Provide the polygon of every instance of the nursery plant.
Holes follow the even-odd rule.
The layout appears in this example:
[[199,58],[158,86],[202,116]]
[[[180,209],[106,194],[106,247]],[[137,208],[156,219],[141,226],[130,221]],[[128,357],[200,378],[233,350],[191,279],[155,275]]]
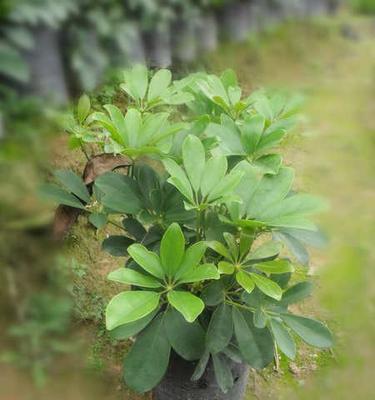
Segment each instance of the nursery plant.
[[291,360],[295,359],[300,340],[319,348],[332,347],[332,335],[323,323],[292,311],[289,307],[311,295],[312,285],[304,273],[308,259],[305,245],[320,240],[318,229],[310,217],[325,208],[325,202],[306,193],[298,193],[294,183],[295,170],[284,164],[280,145],[298,116],[297,103],[282,96],[261,91],[244,96],[233,71],[227,70],[220,76],[198,73],[173,82],[169,70],[159,70],[153,74],[141,65],[125,72],[121,89],[126,97],[126,106],[104,105],[102,110],[92,111],[87,95],[80,99],[74,121],[69,128],[72,141],[82,146],[94,144],[100,151],[127,156],[128,168],[99,176],[92,187],[86,187],[79,176],[70,171],[57,171],[55,175],[62,187],[50,184],[42,189],[43,194],[62,204],[84,210],[95,227],[102,230],[108,224],[115,224],[124,234],[108,236],[103,243],[103,249],[116,256],[126,256],[125,264],[107,275],[109,280],[118,283],[119,291],[108,303],[105,314],[107,330],[117,340],[136,339],[124,361],[124,378],[127,385],[138,392],[146,392],[160,385],[172,359],[182,359],[195,368],[191,378],[196,381],[205,376],[206,369],[213,368],[217,383],[222,392],[230,393],[238,383],[232,373],[235,363],[261,370],[277,359],[279,352]]

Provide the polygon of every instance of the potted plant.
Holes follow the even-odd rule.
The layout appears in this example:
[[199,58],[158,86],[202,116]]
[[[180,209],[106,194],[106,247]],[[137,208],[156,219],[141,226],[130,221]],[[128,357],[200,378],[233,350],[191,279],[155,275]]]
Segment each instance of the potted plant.
[[305,244],[314,241],[319,234],[316,225],[308,218],[325,207],[324,201],[307,194],[296,192],[293,183],[295,170],[284,165],[281,154],[275,150],[294,122],[297,109],[295,102],[259,91],[244,97],[232,70],[225,71],[220,77],[200,73],[172,82],[169,70],[159,70],[151,78],[143,66],[125,72],[121,88],[128,96],[127,112],[111,104],[104,105],[104,111],[91,113],[89,100],[80,101],[76,117],[77,128],[69,131],[80,140],[94,141],[105,152],[121,154],[130,161],[126,172],[110,172],[96,178],[91,194],[78,176],[69,171],[57,171],[56,177],[63,187],[48,184],[41,192],[58,202],[84,211],[93,225],[100,229],[108,223],[117,225],[124,233],[106,238],[102,247],[112,255],[128,256],[125,265],[111,272],[108,279],[119,284],[119,291],[106,306],[106,327],[114,339],[125,340],[132,336],[136,340],[124,360],[124,380],[129,387],[139,392],[154,390],[155,399],[242,399],[249,368],[261,369],[278,359],[279,351],[292,360],[296,355],[296,337],[313,346],[326,349],[332,345],[332,334],[322,322],[293,313],[289,307],[310,295],[313,285],[296,273],[308,260]]

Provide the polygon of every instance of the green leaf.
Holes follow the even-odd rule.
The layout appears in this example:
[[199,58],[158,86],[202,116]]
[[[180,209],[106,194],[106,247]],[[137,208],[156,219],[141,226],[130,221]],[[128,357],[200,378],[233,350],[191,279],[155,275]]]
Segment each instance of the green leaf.
[[310,282],[305,281],[307,282],[301,282],[287,289],[283,294],[282,298],[282,302],[288,304],[293,304],[301,301],[310,295],[313,289],[313,284]]
[[136,147],[138,144],[138,138],[140,137],[141,131],[142,119],[141,114],[138,110],[133,108],[129,108],[123,120],[126,134],[127,132],[128,142],[130,147]]
[[148,85],[148,73],[147,68],[143,65],[136,65],[130,70],[124,72],[125,84],[121,85],[121,88],[125,90],[129,94],[136,100],[140,100],[145,97]]
[[265,124],[265,118],[261,115],[255,115],[245,121],[243,126],[241,130],[241,142],[247,154],[251,155],[256,151],[257,145],[263,132]]
[[232,260],[232,259],[231,255],[226,247],[221,243],[217,241],[207,241],[206,243],[208,247],[228,260]]
[[136,271],[132,269],[122,267],[110,273],[107,278],[112,281],[113,281],[130,285],[138,286],[148,288],[157,288],[162,286],[160,282],[154,278],[150,276],[145,275]]
[[236,280],[241,287],[248,293],[250,293],[254,290],[255,286],[255,284],[253,280],[249,274],[247,272],[243,271],[239,271],[236,275]]
[[179,281],[179,283],[186,283],[201,282],[205,280],[209,280],[211,279],[215,280],[220,279],[220,275],[215,265],[213,264],[203,264],[198,266],[188,273],[183,275]]
[[136,335],[146,327],[155,316],[158,311],[158,308],[153,311],[153,312],[142,318],[136,321],[126,324],[120,326],[110,331],[110,337],[117,340],[125,340],[131,337]]
[[160,293],[148,291],[126,291],[114,296],[108,304],[106,310],[106,326],[109,331],[121,325],[132,322],[144,317],[153,311],[159,305]]
[[189,323],[184,319],[180,313],[170,308],[165,315],[165,328],[169,341],[173,348],[180,356],[186,360],[191,361],[200,359],[204,351],[205,332],[198,322]]
[[226,157],[222,156],[217,156],[219,157],[214,157],[209,159],[206,164],[203,173],[201,184],[201,192],[204,197],[208,195],[221,181],[224,177],[227,170],[227,161]]
[[294,269],[292,265],[289,261],[285,260],[273,260],[255,264],[254,266],[256,269],[261,271],[267,274],[281,274],[294,271]]
[[79,99],[77,107],[77,117],[80,123],[83,123],[86,119],[90,111],[91,104],[90,102],[90,98],[85,94],[83,94]]
[[185,173],[181,167],[174,161],[170,159],[164,159],[163,163],[166,169],[171,176],[168,180],[171,184],[177,188],[193,205],[194,202],[192,188],[188,179]]
[[135,343],[126,357],[124,363],[124,379],[127,385],[132,389],[142,393],[150,390],[156,386],[162,379],[167,369],[169,363],[170,349],[170,345],[165,331],[163,314],[159,314],[154,320],[143,332],[137,339]]
[[273,347],[273,341],[270,333],[268,329],[259,329],[254,326],[252,320],[252,315],[247,312],[241,312],[234,307],[233,308],[233,318],[235,334],[242,356],[247,363],[254,368],[261,369],[267,366],[273,359],[274,354]]
[[308,344],[320,348],[327,348],[332,347],[333,343],[332,335],[328,328],[323,324],[316,320],[294,315],[290,314],[282,314],[281,317],[286,324],[303,340]]
[[58,186],[53,184],[46,184],[39,189],[39,193],[41,197],[51,200],[57,203],[69,206],[74,208],[85,209],[84,205],[73,195],[62,189]]
[[205,242],[198,242],[187,248],[182,262],[178,270],[175,275],[175,279],[184,279],[186,275],[191,274],[200,262],[205,252],[207,247]]
[[278,284],[267,278],[261,275],[254,273],[250,273],[250,275],[258,288],[260,290],[267,295],[279,301],[281,299],[282,295],[282,290]]
[[215,354],[223,350],[229,343],[232,337],[233,333],[233,329],[232,314],[231,307],[224,303],[221,303],[215,310],[211,317],[206,336],[206,348],[210,353]]
[[261,307],[258,307],[254,313],[253,316],[253,322],[255,327],[261,329],[265,328],[266,326],[268,317]]
[[171,82],[172,76],[170,71],[166,69],[161,69],[155,73],[151,80],[149,85],[148,94],[147,98],[149,102],[163,95],[166,91]]
[[[121,110],[117,106],[110,104],[104,106],[110,117],[112,124],[112,128],[108,129],[108,123],[103,123],[104,127],[109,130],[111,134],[111,138],[118,143],[122,145],[129,146],[129,139],[124,116]],[[102,124],[104,119],[101,119]]]
[[104,240],[102,244],[102,250],[103,250],[114,256],[118,257],[119,256],[123,256],[127,255],[127,250],[130,245],[134,243],[135,242],[131,239],[121,235],[112,235],[105,239]]
[[71,171],[67,170],[57,170],[54,174],[61,184],[68,190],[87,203],[91,202],[90,201],[90,195],[85,184],[84,184],[82,179],[77,175]]
[[209,284],[202,290],[201,297],[204,302],[206,306],[215,306],[223,302],[225,297],[224,288],[222,281],[214,281]]
[[293,338],[289,333],[287,329],[279,322],[275,319],[271,318],[270,321],[270,327],[276,343],[280,350],[290,359],[294,360],[296,355],[296,347],[295,342]]
[[97,213],[93,213],[89,215],[89,222],[98,229],[99,229],[105,226],[107,222],[107,217],[105,214]]
[[281,251],[283,246],[279,243],[274,241],[269,241],[265,243],[264,243],[258,247],[255,251],[251,252],[247,260],[260,260],[274,257],[278,255]]
[[231,171],[231,173],[225,176],[221,181],[210,193],[208,197],[208,202],[212,202],[222,197],[232,195],[234,190],[237,186],[241,180],[243,176],[243,171]]
[[182,146],[182,151],[183,163],[187,174],[193,188],[196,192],[199,190],[202,176],[203,172],[205,168],[205,152],[204,147],[198,137],[192,135],[188,135],[185,139]]
[[189,292],[183,291],[173,291],[168,292],[167,297],[170,304],[177,310],[181,313],[188,322],[192,322],[200,315],[204,308],[204,304],[202,300]]
[[185,250],[185,239],[182,231],[180,227],[177,223],[172,223],[168,228],[164,234],[161,241],[160,248],[160,257],[162,265],[166,274],[171,277],[175,276],[175,275],[179,268],[184,256]]
[[128,217],[122,221],[122,224],[128,233],[132,236],[138,241],[142,241],[145,236],[147,232],[146,230],[141,223],[136,220],[135,218]]
[[128,177],[112,172],[108,172],[98,177],[95,182],[95,186],[99,191],[103,193],[102,204],[115,212],[122,213],[136,214],[141,210],[142,206],[140,200],[135,191],[133,181]]
[[225,274],[230,275],[234,273],[235,267],[233,264],[225,261],[222,261],[218,263],[218,269],[220,274]]
[[233,378],[231,370],[226,359],[222,355],[218,354],[214,354],[212,357],[214,369],[215,377],[218,384],[221,390],[225,393],[227,393],[229,389],[233,387]]
[[209,362],[210,354],[209,352],[205,351],[197,364],[195,369],[191,378],[192,381],[198,381],[203,375],[206,369],[208,362]]
[[150,274],[160,279],[164,279],[164,271],[162,266],[158,255],[148,250],[147,248],[140,244],[134,244],[128,247],[128,252],[135,262],[138,264],[146,271]]
[[276,154],[269,154],[262,156],[255,161],[254,161],[253,165],[254,165],[260,169],[264,174],[276,174],[279,172],[282,162],[282,158],[280,155]]
[[236,74],[233,69],[226,69],[222,74],[220,77],[220,79],[224,87],[225,87],[228,91],[229,87],[233,87],[238,86],[238,82],[237,79]]

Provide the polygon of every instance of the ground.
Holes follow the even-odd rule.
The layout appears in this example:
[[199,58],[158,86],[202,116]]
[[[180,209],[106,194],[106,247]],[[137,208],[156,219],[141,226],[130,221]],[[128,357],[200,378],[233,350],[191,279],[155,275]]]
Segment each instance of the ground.
[[[374,301],[375,289],[373,268],[375,255],[372,244],[375,228],[372,206],[375,202],[375,188],[373,176],[375,161],[375,26],[374,20],[341,16],[333,21],[322,20],[311,24],[288,24],[251,39],[247,43],[225,45],[201,62],[207,69],[218,73],[229,66],[237,71],[244,89],[248,92],[259,87],[282,89],[305,96],[304,117],[298,129],[285,144],[286,162],[297,170],[297,183],[300,188],[327,198],[331,205],[330,211],[321,216],[321,224],[331,239],[326,249],[313,252],[311,271],[317,284],[316,296],[302,305],[304,313],[318,316],[329,324],[335,333],[337,345],[333,352],[321,352],[302,346],[296,361],[292,363],[282,358],[279,371],[269,368],[261,374],[252,374],[246,399],[282,399],[287,398],[352,399],[354,393],[357,400],[370,398],[375,395],[371,379],[374,366]],[[87,233],[84,221],[80,221],[69,240],[67,257],[74,260],[75,295],[79,302],[80,317],[88,321],[81,325],[73,337],[83,342],[82,350],[73,357],[69,355],[50,378],[50,383],[43,392],[34,393],[29,378],[9,367],[5,368],[0,379],[0,399],[100,399],[146,399],[150,396],[137,396],[122,388],[120,382],[121,356],[126,345],[113,346],[107,339],[101,320],[102,306],[112,289],[105,280],[106,273],[117,265],[118,261],[100,253],[94,230]],[[65,140],[60,138],[58,146],[54,145],[54,163],[80,168],[82,161],[68,159],[63,151]]]

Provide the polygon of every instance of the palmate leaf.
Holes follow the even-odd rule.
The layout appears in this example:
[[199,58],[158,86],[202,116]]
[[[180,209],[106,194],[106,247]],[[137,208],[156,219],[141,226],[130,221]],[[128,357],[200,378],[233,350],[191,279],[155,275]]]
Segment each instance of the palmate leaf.
[[204,308],[204,304],[202,300],[196,296],[189,292],[185,291],[179,291],[173,290],[168,292],[167,297],[169,302],[175,309],[181,313],[188,322],[193,322],[202,312]]
[[241,287],[248,293],[250,293],[254,290],[255,286],[255,283],[250,274],[244,271],[238,271],[236,275],[236,280]]
[[181,314],[173,309],[169,309],[165,315],[165,330],[168,337],[169,341],[173,348],[180,356],[189,361],[198,360],[203,355],[204,349],[205,332],[198,322],[196,320],[192,323],[187,322]]
[[160,293],[148,291],[126,291],[114,296],[108,304],[106,310],[106,326],[109,331],[121,325],[139,320],[149,314],[156,309],[159,303]]
[[164,270],[161,263],[159,256],[155,253],[150,251],[142,245],[137,243],[132,245],[128,247],[128,252],[135,262],[139,265],[146,271],[150,274],[160,279],[164,278],[165,274]]
[[134,270],[127,268],[120,268],[114,271],[109,274],[107,278],[112,281],[113,281],[130,285],[148,288],[158,288],[162,286],[160,282],[156,279],[150,276],[145,275]]
[[174,276],[178,270],[183,259],[185,252],[185,240],[184,236],[180,227],[177,223],[172,223],[168,228],[163,237],[161,241],[160,250],[160,257],[163,268],[167,276]]
[[312,319],[291,314],[282,314],[281,317],[284,322],[304,341],[308,344],[320,348],[327,348],[332,347],[333,343],[332,335],[328,328],[320,322]]
[[203,264],[197,266],[190,271],[190,272],[185,274],[179,279],[179,283],[184,283],[203,282],[203,281],[212,279],[215,280],[220,279],[220,275],[215,265],[213,264]]
[[205,242],[198,242],[187,248],[183,259],[181,264],[176,272],[174,276],[176,280],[182,280],[193,273],[200,262],[205,252],[207,247]]
[[274,353],[272,336],[267,328],[259,329],[254,326],[252,320],[252,316],[249,312],[243,311],[239,311],[237,308],[233,307],[233,318],[235,335],[243,358],[250,366],[257,369],[261,369],[267,366],[271,361],[272,363]]
[[124,378],[127,385],[138,392],[142,393],[150,390],[158,384],[164,375],[168,367],[170,352],[170,344],[165,331],[164,320],[164,314],[159,314],[147,328],[142,333],[137,339],[135,343],[126,357],[124,363]]
[[275,282],[261,275],[254,273],[250,273],[250,277],[254,282],[257,287],[264,293],[270,297],[275,299],[276,300],[280,300],[282,296],[282,290],[279,285]]

